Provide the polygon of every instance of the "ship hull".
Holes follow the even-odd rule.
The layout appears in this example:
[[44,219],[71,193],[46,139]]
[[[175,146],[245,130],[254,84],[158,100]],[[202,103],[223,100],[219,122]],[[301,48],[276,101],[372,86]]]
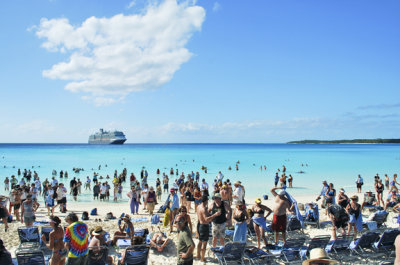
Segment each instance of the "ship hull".
[[106,145],[111,144],[116,145],[120,145],[125,144],[123,143],[127,140],[126,139],[123,139],[119,140],[92,140],[87,143],[91,144]]

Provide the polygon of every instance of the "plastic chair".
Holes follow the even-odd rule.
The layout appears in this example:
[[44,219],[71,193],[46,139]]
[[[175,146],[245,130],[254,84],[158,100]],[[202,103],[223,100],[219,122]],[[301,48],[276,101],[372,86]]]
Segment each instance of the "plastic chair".
[[349,246],[350,251],[354,253],[358,254],[365,253],[364,248],[371,248],[373,244],[373,243],[377,241],[379,237],[379,233],[375,232],[369,232],[365,233],[359,238],[352,242],[351,243]]
[[147,265],[148,263],[149,249],[151,248],[147,245],[140,245],[136,246],[133,246],[126,249],[125,258],[125,265]]
[[240,264],[244,264],[244,255],[246,244],[245,242],[229,242],[231,243],[227,243],[224,247],[218,248],[211,248],[211,250],[221,265],[225,265],[231,262],[240,263]]
[[45,260],[44,255],[42,251],[38,250],[30,249],[32,250],[26,249],[19,251],[18,249],[16,252],[16,256],[18,263],[18,265],[45,265]]
[[39,249],[40,247],[40,236],[38,227],[34,226],[30,227],[19,227],[18,229],[18,233],[20,241],[20,245],[19,245],[17,250],[30,249]]
[[106,265],[107,263],[108,252],[108,248],[106,247],[100,246],[102,247],[93,247],[89,248],[88,257],[88,265]]

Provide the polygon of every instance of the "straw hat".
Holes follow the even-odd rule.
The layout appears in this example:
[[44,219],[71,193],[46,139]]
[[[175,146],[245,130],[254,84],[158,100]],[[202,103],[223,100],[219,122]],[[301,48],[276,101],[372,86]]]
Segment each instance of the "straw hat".
[[358,196],[356,195],[354,195],[349,199],[353,200],[358,201]]
[[96,227],[92,233],[94,235],[100,235],[104,233],[104,231],[101,226],[96,226]]
[[262,202],[260,198],[258,198],[255,200],[255,204],[256,203],[258,204]]
[[318,264],[339,264],[339,262],[338,261],[329,259],[329,258],[325,250],[321,248],[315,248],[310,251],[310,259],[307,260],[302,263],[302,265],[308,265],[313,263],[314,262],[318,262]]

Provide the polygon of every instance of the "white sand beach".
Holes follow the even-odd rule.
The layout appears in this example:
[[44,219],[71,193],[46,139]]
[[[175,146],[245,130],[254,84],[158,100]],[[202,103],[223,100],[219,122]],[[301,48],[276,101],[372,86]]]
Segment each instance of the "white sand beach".
[[[98,211],[98,216],[90,216],[90,220],[85,222],[89,225],[89,230],[101,225],[103,229],[111,234],[118,230],[117,219],[105,221],[105,217],[108,212],[112,212],[117,218],[123,213],[129,213],[129,203],[90,202],[92,203],[74,202],[68,202],[68,208],[69,212],[75,212],[80,217],[83,211],[89,211],[96,207]],[[167,233],[174,243],[169,246],[163,253],[156,253],[152,248],[149,258],[149,264],[164,264],[171,265],[177,263],[176,252],[177,232],[169,233],[169,227],[165,228],[161,226],[161,230]],[[288,237],[304,236],[308,238],[311,238],[317,235],[331,235],[331,225],[326,223],[328,220],[324,210],[320,208],[320,220],[322,224],[320,230],[314,227],[306,226],[304,230],[304,235],[298,232],[288,232]],[[4,228],[0,232],[0,238],[2,238],[6,247],[13,255],[19,243],[17,228],[24,225],[15,221],[10,224],[10,228],[8,232],[4,232]],[[373,264],[376,260],[372,254],[363,257],[357,256],[352,256],[344,257],[342,264]],[[132,218],[147,217],[149,222],[140,222],[134,223],[135,228],[148,228],[150,232],[154,229],[158,229],[154,226],[151,226],[150,221],[151,217],[145,211],[141,210],[139,215],[133,215]],[[311,195],[299,196],[295,199],[300,203],[307,203],[315,200],[316,194],[309,194]],[[47,210],[40,206],[36,214],[38,221],[48,220]],[[394,220],[397,214],[390,212],[385,229],[392,227],[398,227],[398,225]],[[213,256],[210,251],[206,251],[210,256],[207,260],[207,264],[217,264],[217,260]],[[263,200],[263,204],[271,208],[274,206],[273,197],[268,200]],[[197,223],[197,218],[193,208],[190,212],[194,228]],[[64,218],[67,214],[61,213],[56,209],[55,214],[63,220],[62,226],[66,225]],[[115,249],[111,249],[110,253],[114,256],[115,262],[118,258],[118,254],[121,250]],[[250,208],[255,198],[246,198],[247,203]],[[273,237],[272,233],[267,233],[268,242],[272,243]],[[371,213],[365,209],[362,216],[366,217]],[[247,245],[255,245],[255,242],[248,241]],[[194,264],[204,264],[199,261],[195,260]],[[272,221],[272,214],[267,220]],[[95,221],[95,219],[101,219],[101,222]],[[161,204],[158,204],[156,207],[157,210]],[[197,244],[197,238],[193,240]],[[381,261],[381,257],[376,258]],[[347,194],[350,196],[355,194]]]

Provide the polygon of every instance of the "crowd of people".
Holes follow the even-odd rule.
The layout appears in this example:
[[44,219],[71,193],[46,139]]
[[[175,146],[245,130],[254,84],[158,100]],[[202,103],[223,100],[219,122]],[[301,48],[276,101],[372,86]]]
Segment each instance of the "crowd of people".
[[[130,217],[139,213],[139,206],[152,217],[158,211],[165,214],[163,225],[169,228],[170,234],[176,229],[178,233],[177,249],[178,253],[178,264],[192,264],[194,257],[205,262],[205,254],[210,235],[212,247],[224,245],[225,231],[233,227],[233,242],[246,242],[249,229],[255,232],[258,248],[269,245],[265,232],[272,232],[274,236],[274,244],[278,244],[280,236],[285,243],[288,214],[295,215],[295,204],[286,190],[292,187],[294,177],[286,175],[286,167],[284,166],[275,173],[274,184],[270,191],[273,196],[273,207],[265,206],[261,198],[246,203],[246,190],[240,181],[231,182],[220,171],[209,186],[205,178],[201,178],[199,172],[179,175],[178,170],[171,169],[168,175],[157,170],[155,188],[148,184],[148,171],[142,168],[138,179],[133,172],[128,176],[126,168],[119,174],[115,171],[113,179],[108,184],[109,175],[104,182],[102,177],[94,172],[92,180],[88,176],[84,185],[85,190],[93,190],[93,200],[109,201],[111,184],[114,188],[114,201],[122,199],[122,187],[125,182],[129,183],[130,189],[126,195],[129,200],[130,215],[125,213],[118,222],[118,229],[109,240],[105,240],[103,228],[99,226],[90,233],[86,224],[79,220],[76,214],[70,212],[64,220],[69,224],[65,229],[60,226],[61,220],[54,213],[58,206],[60,213],[66,213],[68,189],[53,176],[49,182],[46,178],[42,184],[36,171],[32,177],[30,170],[24,170],[19,182],[14,175],[5,179],[5,190],[11,192],[9,197],[0,197],[0,217],[8,230],[8,219],[10,214],[26,226],[32,226],[35,220],[35,212],[40,206],[38,198],[42,196],[50,218],[50,224],[53,228],[49,240],[42,238],[47,247],[53,251],[51,264],[87,264],[88,247],[116,245],[119,239],[130,239],[132,245],[144,243],[142,239],[134,235],[135,229]],[[386,209],[391,206],[395,210],[400,209],[396,173],[391,182],[385,174],[384,185],[379,175],[375,176],[375,184],[376,198],[372,191],[368,190],[361,205],[357,195],[348,197],[342,187],[337,194],[333,183],[323,182],[323,187],[315,201],[323,200],[321,206],[325,209],[325,213],[332,223],[332,238],[336,239],[337,230],[342,229],[344,233],[354,233],[355,238],[362,227],[362,212],[365,206],[375,205]],[[151,236],[150,246],[161,253],[171,240],[160,229]],[[70,193],[75,201],[81,191],[82,181],[73,177],[70,182]],[[359,175],[356,181],[357,192],[361,194],[364,179]],[[191,210],[197,215],[197,223],[193,223],[189,214]],[[385,201],[382,195],[385,188],[389,191],[389,195]],[[60,171],[60,178],[67,178],[69,173]],[[313,218],[312,212],[305,212],[305,218]],[[163,193],[167,193],[165,201],[160,200]],[[198,239],[197,248],[193,240],[192,235]],[[272,215],[271,224],[267,224],[267,218]],[[108,260],[109,264],[114,264],[111,256]],[[159,205],[160,210],[156,210],[156,205]],[[78,236],[75,231],[81,231]]]

